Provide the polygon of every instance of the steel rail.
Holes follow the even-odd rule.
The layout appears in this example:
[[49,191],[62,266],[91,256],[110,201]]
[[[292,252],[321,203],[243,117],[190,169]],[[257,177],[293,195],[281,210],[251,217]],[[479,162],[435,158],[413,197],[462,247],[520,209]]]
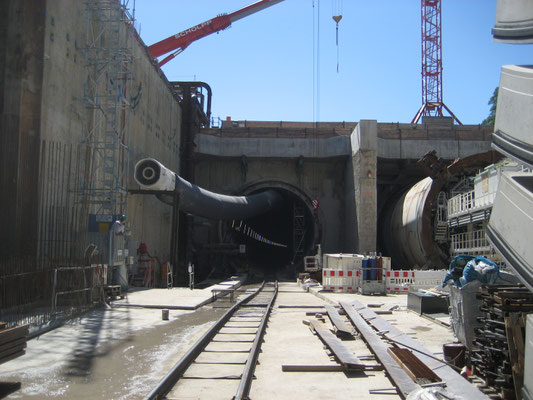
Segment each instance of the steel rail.
[[164,398],[170,391],[192,363],[210,342],[217,333],[240,307],[248,302],[260,293],[264,287],[265,283],[264,281],[259,288],[253,293],[238,302],[225,313],[188,351],[175,365],[172,369],[159,383],[145,398],[145,400],[159,400]]
[[268,319],[278,292],[278,283],[276,280],[274,293],[265,311],[260,324],[249,355],[247,359],[241,380],[236,394],[233,398],[233,400],[240,400],[247,399],[251,385],[254,372],[261,346],[261,342],[263,338],[266,327],[266,324]]

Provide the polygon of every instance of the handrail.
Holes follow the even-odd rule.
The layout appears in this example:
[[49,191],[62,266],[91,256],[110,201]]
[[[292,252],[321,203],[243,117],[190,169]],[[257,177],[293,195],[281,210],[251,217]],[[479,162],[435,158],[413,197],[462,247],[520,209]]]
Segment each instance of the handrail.
[[451,248],[452,252],[458,254],[470,251],[477,251],[486,250],[490,247],[485,235],[485,230],[475,230],[477,231],[472,231],[455,234],[451,235]]
[[473,190],[454,196],[448,200],[448,218],[452,218],[461,215],[480,209],[490,207],[492,206],[496,193],[497,192],[490,192],[482,196],[476,197]]

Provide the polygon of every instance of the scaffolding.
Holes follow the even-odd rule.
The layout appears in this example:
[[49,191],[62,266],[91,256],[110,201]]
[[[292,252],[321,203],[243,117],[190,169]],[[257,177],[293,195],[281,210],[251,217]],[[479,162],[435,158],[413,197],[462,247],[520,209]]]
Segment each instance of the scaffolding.
[[[129,151],[127,129],[127,122],[131,109],[129,99],[133,75],[133,59],[132,35],[134,28],[134,2],[130,14],[129,7],[130,0],[89,0],[85,3],[87,30],[84,50],[85,60],[85,77],[83,89],[83,98],[85,113],[83,123],[82,156],[83,160],[79,172],[80,189],[86,212],[83,216],[88,221],[80,221],[80,226],[89,226],[90,240],[103,250],[109,248],[107,230],[117,215],[126,213],[128,197],[128,177]],[[91,230],[91,224],[98,227]],[[102,224],[107,229],[101,229]]]
[[129,0],[88,0],[86,4],[87,26],[85,52],[85,77],[83,97],[85,105],[84,134],[82,144],[86,146],[86,158],[84,166],[80,172],[82,176],[82,188],[92,213],[107,216],[109,220],[115,215],[124,213],[127,207],[128,165],[128,137],[126,130],[130,107],[128,99],[133,73],[133,52],[131,44],[134,17],[128,10]]

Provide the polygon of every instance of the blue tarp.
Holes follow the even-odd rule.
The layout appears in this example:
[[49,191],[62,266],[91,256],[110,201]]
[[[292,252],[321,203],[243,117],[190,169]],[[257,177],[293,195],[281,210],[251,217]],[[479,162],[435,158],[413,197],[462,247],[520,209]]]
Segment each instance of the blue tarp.
[[468,255],[458,255],[451,261],[449,269],[443,281],[443,287],[449,284],[453,284],[459,288],[471,281],[477,280],[483,283],[490,284],[495,283],[499,275],[499,268],[497,264],[486,258],[480,256],[476,257]]

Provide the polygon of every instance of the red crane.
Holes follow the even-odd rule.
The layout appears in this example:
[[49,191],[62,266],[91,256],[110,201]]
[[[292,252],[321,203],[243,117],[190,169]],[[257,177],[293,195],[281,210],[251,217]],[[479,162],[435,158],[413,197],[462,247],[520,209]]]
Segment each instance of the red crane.
[[422,105],[411,123],[417,124],[421,116],[436,116],[443,117],[443,108],[448,112],[459,125],[463,125],[449,108],[443,103],[442,77],[442,44],[441,21],[441,0],[421,0],[422,40]]
[[159,66],[163,65],[185,50],[192,42],[207,36],[213,33],[218,32],[227,28],[234,22],[280,2],[284,0],[262,0],[254,3],[232,13],[220,15],[190,28],[178,33],[148,47],[148,49],[154,58],[159,57],[172,51],[174,52],[159,62]]

